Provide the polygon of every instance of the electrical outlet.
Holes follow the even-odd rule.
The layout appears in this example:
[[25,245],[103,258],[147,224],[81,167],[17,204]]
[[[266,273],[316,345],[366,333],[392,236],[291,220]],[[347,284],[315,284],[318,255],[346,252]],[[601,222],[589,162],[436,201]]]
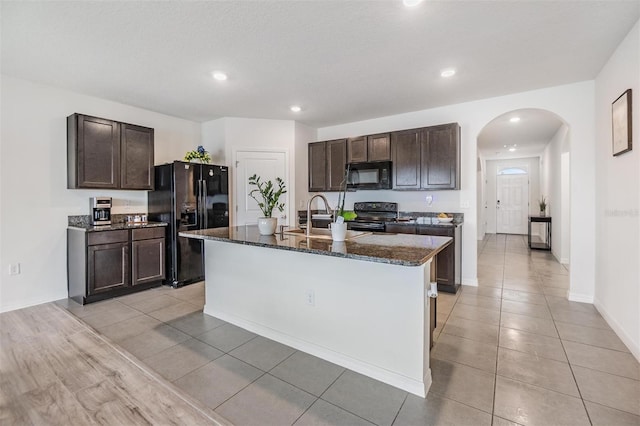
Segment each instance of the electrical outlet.
[[305,293],[305,300],[306,304],[311,306],[315,306],[315,294],[314,290],[310,289],[307,289]]
[[463,209],[467,209],[470,208],[470,202],[467,200],[463,200],[465,201],[461,201],[460,207]]
[[426,202],[428,206],[431,206],[433,202],[433,196],[429,195],[425,197]]
[[20,263],[16,263],[14,264],[10,264],[9,267],[9,275],[18,275],[22,272],[21,271]]

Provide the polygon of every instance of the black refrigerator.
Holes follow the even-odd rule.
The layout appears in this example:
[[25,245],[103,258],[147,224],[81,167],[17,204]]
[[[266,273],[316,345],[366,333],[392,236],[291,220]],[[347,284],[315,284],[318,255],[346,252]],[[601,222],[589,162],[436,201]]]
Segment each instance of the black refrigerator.
[[177,287],[199,281],[204,279],[203,241],[178,236],[178,232],[229,226],[228,168],[223,166],[176,161],[172,163],[155,166],[155,190],[148,192],[148,220],[167,222],[166,249],[166,279],[164,283]]

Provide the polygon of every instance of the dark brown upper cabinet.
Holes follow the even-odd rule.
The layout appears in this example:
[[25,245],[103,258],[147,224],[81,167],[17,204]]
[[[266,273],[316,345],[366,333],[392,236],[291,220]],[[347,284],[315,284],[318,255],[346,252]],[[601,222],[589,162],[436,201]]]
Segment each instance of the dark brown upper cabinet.
[[390,143],[390,137],[388,133],[358,137],[348,139],[347,144],[347,162],[350,163],[370,162],[381,161],[387,161],[391,160]]
[[120,123],[110,120],[78,114],[73,114],[67,118],[68,147],[68,188],[108,188],[115,189],[119,187],[120,179]]
[[154,129],[150,128],[127,124],[121,124],[121,143],[120,147],[121,157],[121,189],[141,189],[152,190],[154,182],[153,178],[154,162]]
[[390,141],[390,137],[389,133],[380,134],[367,136],[368,161],[387,161],[391,160]]
[[426,190],[459,189],[460,181],[460,137],[459,139],[460,127],[455,123],[429,127],[424,130],[421,146],[421,188]]
[[67,126],[68,188],[94,188],[138,190],[153,190],[154,140],[154,129],[122,123],[111,120],[79,114],[73,114],[67,118]]
[[320,192],[326,190],[326,142],[315,142],[308,145],[309,182],[309,192]]
[[327,191],[340,191],[340,187],[344,177],[347,153],[346,146],[346,140],[342,139],[341,140],[327,141],[327,175],[328,179],[327,184]]
[[422,138],[422,129],[413,129],[401,131],[391,133],[392,172],[393,174],[393,189],[420,189],[421,178],[420,173],[420,149]]
[[456,123],[435,126],[394,132],[391,135],[391,145],[394,180],[394,189],[431,190],[455,190],[460,189],[460,126]]
[[310,143],[308,147],[309,167],[309,192],[339,191],[341,182],[344,178],[344,174],[347,156],[346,139]]

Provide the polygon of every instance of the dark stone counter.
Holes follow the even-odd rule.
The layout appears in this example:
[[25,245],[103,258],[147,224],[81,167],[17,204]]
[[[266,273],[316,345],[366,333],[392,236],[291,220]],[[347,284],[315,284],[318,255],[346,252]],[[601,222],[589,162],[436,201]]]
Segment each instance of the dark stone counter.
[[77,228],[85,231],[86,232],[95,232],[143,228],[160,227],[167,226],[168,224],[164,222],[125,222],[124,219],[127,215],[112,215],[112,225],[105,225],[95,226],[90,224],[90,217],[87,215],[82,215],[80,216],[68,216],[68,226],[71,228]]
[[408,266],[418,266],[424,264],[442,250],[452,243],[452,238],[435,236],[420,235],[376,233],[360,236],[349,241],[341,242],[335,242],[329,239],[306,238],[304,235],[276,234],[269,236],[261,236],[256,225],[238,227],[207,229],[203,230],[180,232],[179,235],[183,237],[265,247],[266,248],[297,251],[320,255],[340,257],[374,262]]

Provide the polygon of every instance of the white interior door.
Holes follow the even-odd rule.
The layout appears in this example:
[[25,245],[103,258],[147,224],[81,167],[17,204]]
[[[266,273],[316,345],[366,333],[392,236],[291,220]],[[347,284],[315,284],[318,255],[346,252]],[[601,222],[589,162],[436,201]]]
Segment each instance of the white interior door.
[[[280,177],[285,183],[288,190],[287,162],[286,153],[277,151],[272,152],[258,151],[236,151],[235,195],[234,197],[236,205],[235,225],[257,224],[257,218],[264,216],[256,201],[248,193],[257,187],[249,185],[248,180],[253,174],[257,174],[264,182],[271,180],[276,186],[276,178]],[[282,213],[275,208],[271,216],[278,219],[278,225],[288,225],[288,192],[279,199],[286,204]]]
[[498,233],[515,234],[527,234],[528,208],[529,191],[528,184],[528,175],[519,174],[517,175],[497,175],[496,229]]

